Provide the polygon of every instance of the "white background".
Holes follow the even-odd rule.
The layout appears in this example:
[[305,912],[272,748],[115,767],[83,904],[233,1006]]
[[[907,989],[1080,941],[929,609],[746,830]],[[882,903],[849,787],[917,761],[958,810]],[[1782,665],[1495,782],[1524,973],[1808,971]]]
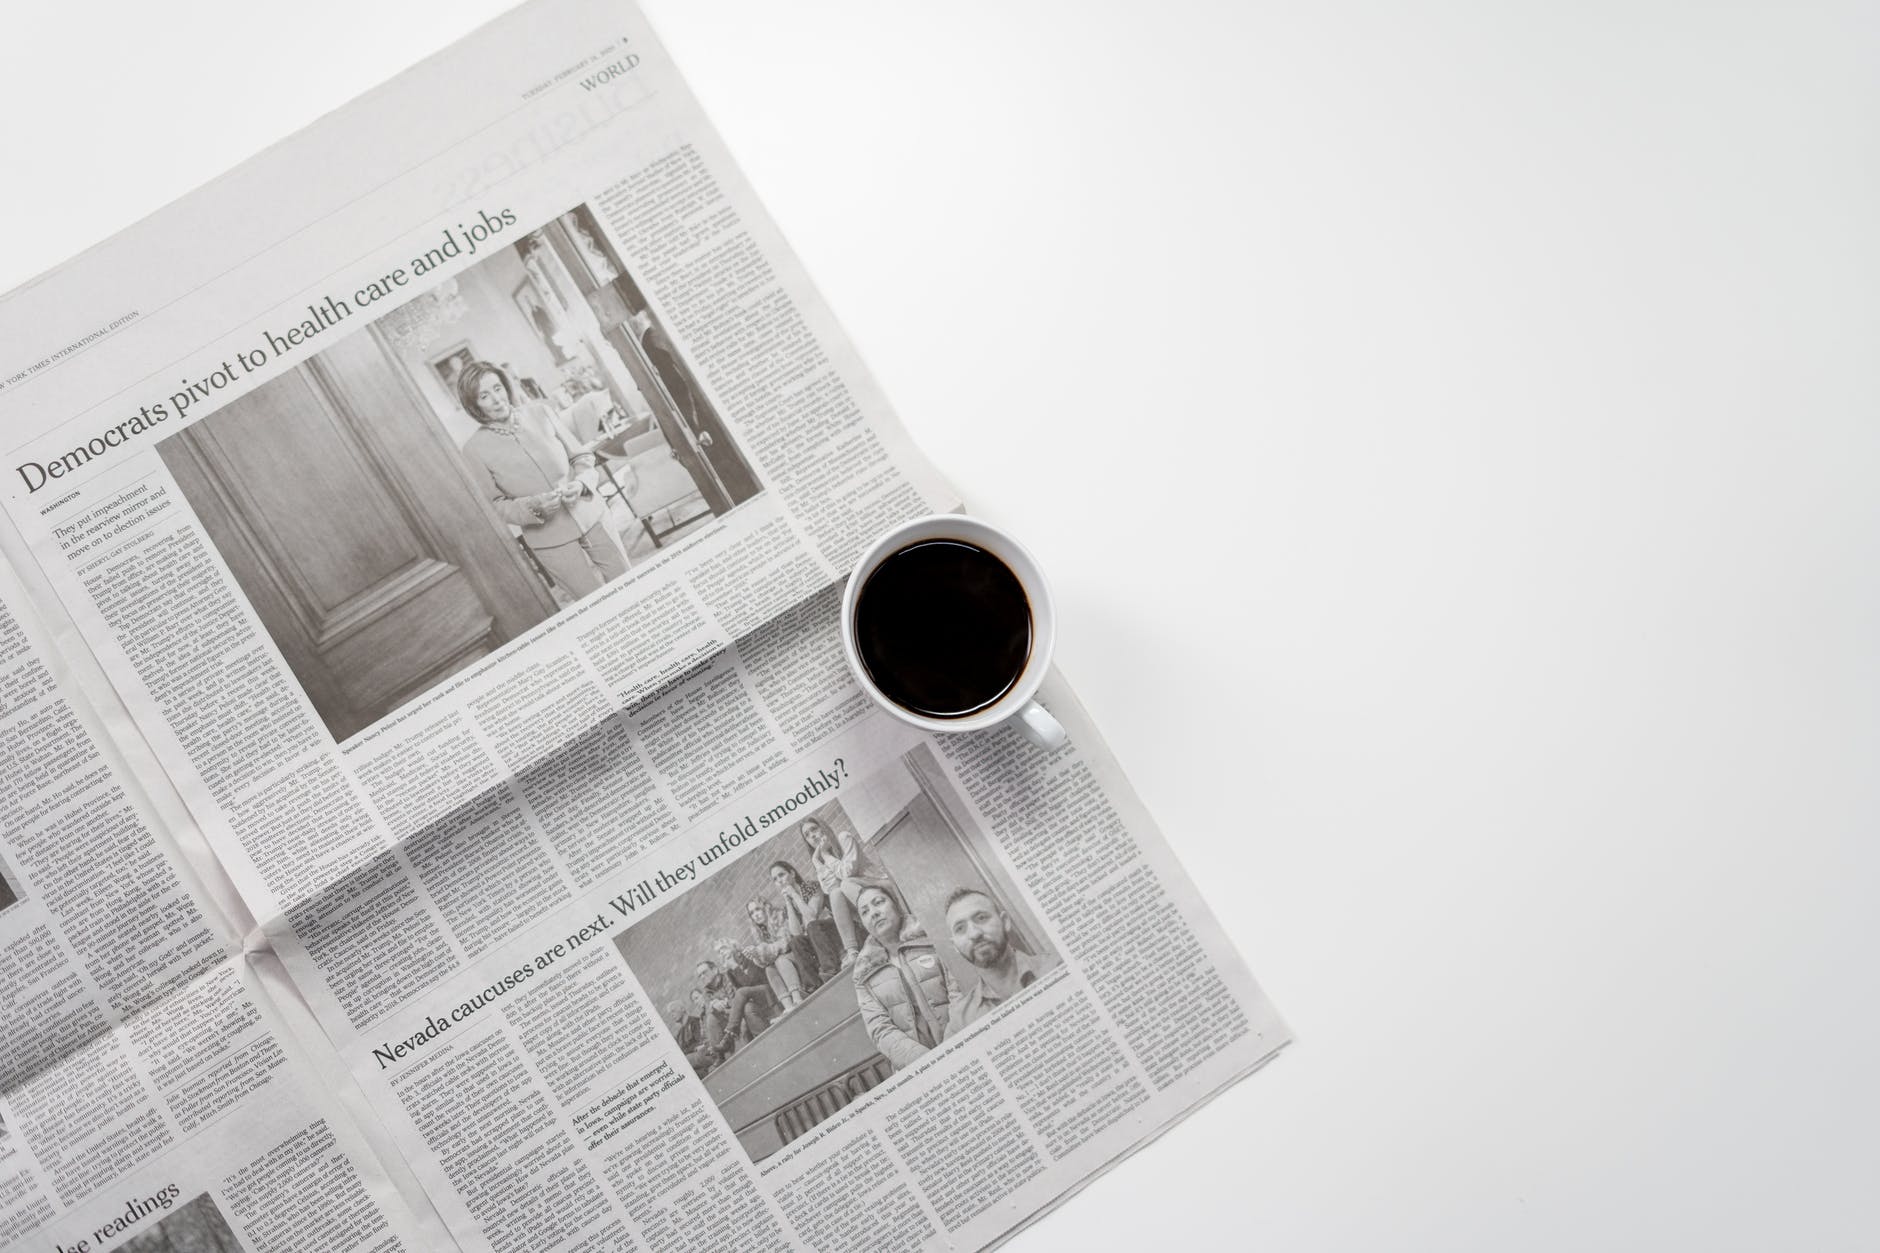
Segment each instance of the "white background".
[[[1299,1036],[1294,1049],[1015,1242],[1017,1248],[1874,1249],[1880,1152],[1880,796],[1880,13],[1873,4],[1591,3],[713,3],[647,2],[674,55],[917,437],[979,512],[1018,531],[1049,566],[1062,602],[1061,661],[1169,836]],[[193,187],[495,14],[494,0],[206,1],[12,6],[0,51],[7,193],[0,201],[0,286],[11,286]]]

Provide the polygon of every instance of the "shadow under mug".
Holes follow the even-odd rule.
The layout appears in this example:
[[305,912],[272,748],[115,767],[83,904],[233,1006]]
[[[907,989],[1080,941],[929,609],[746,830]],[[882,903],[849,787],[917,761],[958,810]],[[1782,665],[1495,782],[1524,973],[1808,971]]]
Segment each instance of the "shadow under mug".
[[[889,530],[863,552],[850,575],[841,604],[841,637],[845,658],[858,683],[881,708],[905,722],[929,732],[951,733],[986,730],[1016,719],[1019,729],[1037,746],[1048,751],[1062,746],[1068,738],[1064,727],[1034,699],[1049,667],[1055,636],[1055,610],[1041,567],[1026,549],[1007,533],[985,522],[964,515],[944,514],[920,517]],[[985,709],[959,717],[932,717],[915,712],[888,698],[873,681],[861,659],[856,637],[855,612],[864,584],[885,559],[913,543],[949,539],[978,547],[996,557],[1019,579],[1031,613],[1031,647],[1023,669],[1006,693]]]

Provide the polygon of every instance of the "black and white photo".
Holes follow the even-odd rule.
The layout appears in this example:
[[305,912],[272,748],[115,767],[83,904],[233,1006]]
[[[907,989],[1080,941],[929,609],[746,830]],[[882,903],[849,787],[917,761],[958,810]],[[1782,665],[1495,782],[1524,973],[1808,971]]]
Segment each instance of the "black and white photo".
[[13,881],[11,872],[4,861],[0,861],[0,913],[19,902],[20,898],[19,890]]
[[928,746],[924,744],[868,773],[849,780],[830,798],[764,839],[745,845],[729,864],[616,939],[621,954],[662,1013],[669,1031],[753,1160],[762,1160],[882,1082],[992,1015],[1062,964]]
[[168,1214],[153,1227],[145,1229],[114,1247],[124,1253],[247,1253],[246,1246],[240,1241],[219,1209],[212,1194],[204,1192]]
[[[329,297],[315,333],[338,337],[298,365],[159,444],[163,460],[333,736],[341,741],[552,615],[697,533],[761,491],[757,475],[680,350],[586,205],[525,232],[504,217],[476,250],[477,261],[374,320]],[[421,260],[448,268],[455,255],[442,243]]]

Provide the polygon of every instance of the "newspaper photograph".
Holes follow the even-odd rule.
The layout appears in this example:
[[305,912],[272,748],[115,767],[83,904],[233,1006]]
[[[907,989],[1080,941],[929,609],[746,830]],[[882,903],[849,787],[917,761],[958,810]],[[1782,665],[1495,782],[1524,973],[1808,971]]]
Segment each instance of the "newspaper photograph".
[[[834,770],[867,835],[840,799],[832,799],[748,850],[689,896],[684,910],[665,910],[629,928],[614,941],[747,1153],[760,1161],[1063,965],[981,832],[955,825],[966,811],[925,744],[865,779],[848,780],[844,764]],[[646,881],[632,890],[651,901],[657,888]]]
[[[456,227],[414,260],[414,297],[367,322],[343,295],[309,306],[299,333],[342,337],[289,371],[222,406],[156,447],[166,467],[333,738],[341,741],[613,580],[624,578],[759,493],[756,475],[585,204],[523,234],[507,209],[460,234]],[[468,250],[476,259],[433,284],[424,281]]]
[[879,710],[857,684],[842,651],[840,591],[854,559],[890,526],[965,504],[913,443],[639,13],[621,0],[535,0],[0,303],[0,416],[8,467],[0,493],[0,759],[7,761],[0,876],[0,1249],[912,1249],[993,1245],[1280,1051],[1289,1035],[1059,675],[1038,693],[1070,738],[1047,752],[1011,728],[929,736]]

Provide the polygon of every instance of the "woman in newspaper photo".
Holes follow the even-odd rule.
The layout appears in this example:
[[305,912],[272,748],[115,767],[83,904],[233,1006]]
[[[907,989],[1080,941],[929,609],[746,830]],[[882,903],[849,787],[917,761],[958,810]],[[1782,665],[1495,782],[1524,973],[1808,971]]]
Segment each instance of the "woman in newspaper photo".
[[801,928],[793,924],[785,906],[753,897],[746,904],[746,910],[756,942],[762,946],[782,941],[786,950],[767,967],[772,989],[782,1000],[784,988],[794,989],[798,996],[815,990],[828,976],[819,963],[815,948]]
[[806,940],[814,957],[820,978],[826,980],[848,965],[853,955],[852,951],[845,951],[834,919],[829,896],[820,886],[810,884],[792,862],[779,860],[770,866],[768,873],[779,894],[789,934]]
[[862,930],[857,904],[864,887],[875,886],[891,889],[891,880],[886,871],[849,831],[836,833],[819,820],[810,817],[802,822],[800,830],[820,882],[827,897],[844,951],[843,966],[850,965],[861,946]]
[[960,997],[957,986],[922,923],[903,908],[895,894],[886,886],[868,883],[859,894],[858,910],[870,937],[854,963],[853,978],[859,1011],[865,1026],[877,1049],[898,1072],[943,1041],[949,1030],[952,1004]]
[[761,977],[770,990],[775,1005],[781,1013],[801,1004],[806,986],[787,939],[773,940],[760,939],[754,943],[743,944],[733,937],[726,936],[715,941],[713,948],[723,969],[739,982],[749,981],[753,971]]
[[486,361],[475,361],[459,372],[456,385],[460,404],[480,426],[462,448],[475,480],[501,519],[519,529],[522,540],[556,584],[575,600],[626,572],[625,557],[605,526],[605,509],[597,491],[598,472],[593,455],[580,447],[541,401],[519,400],[514,383],[502,368]]

